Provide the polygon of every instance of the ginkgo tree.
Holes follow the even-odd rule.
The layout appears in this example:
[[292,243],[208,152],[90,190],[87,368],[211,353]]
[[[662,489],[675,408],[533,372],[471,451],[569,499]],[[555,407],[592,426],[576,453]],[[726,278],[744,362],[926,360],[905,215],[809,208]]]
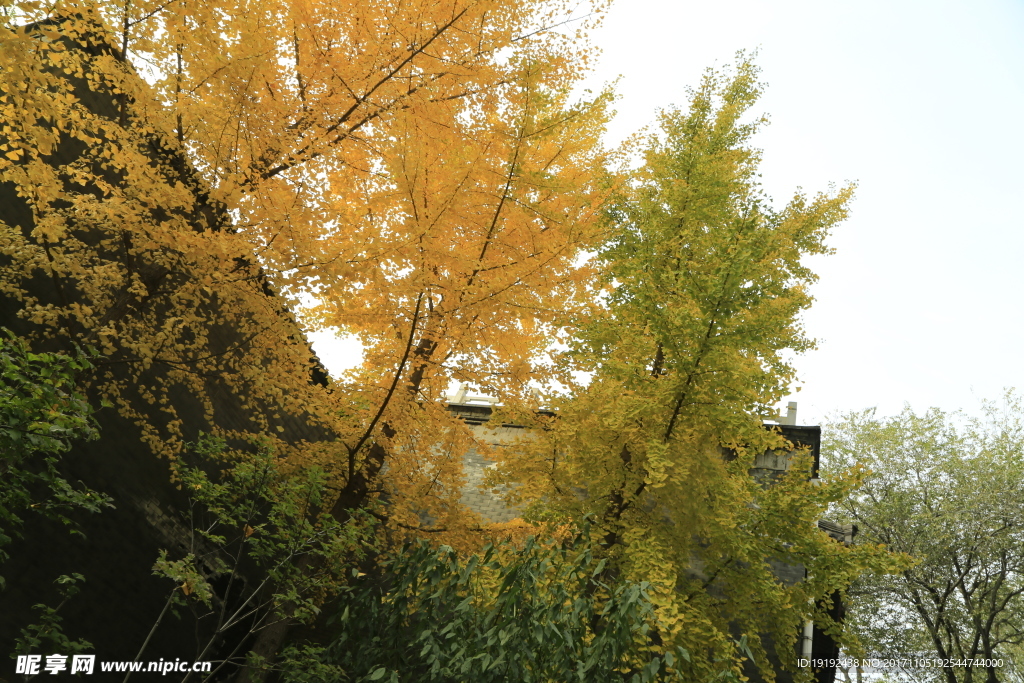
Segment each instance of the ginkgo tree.
[[[25,207],[4,224],[5,290],[37,335],[95,341],[107,355],[101,393],[144,423],[134,391],[171,417],[146,432],[153,447],[173,455],[184,444],[171,386],[205,397],[208,414],[217,412],[204,379],[220,375],[235,391],[290,413],[307,413],[340,436],[344,454],[336,469],[343,488],[338,510],[360,505],[388,455],[397,518],[426,513],[445,519],[416,489],[434,480],[451,501],[460,475],[449,465],[451,448],[432,451],[412,446],[421,430],[435,439],[455,358],[461,379],[485,381],[504,395],[526,397],[546,321],[581,299],[586,271],[572,267],[578,251],[595,243],[603,152],[599,143],[608,96],[572,105],[567,97],[590,53],[578,36],[549,29],[572,16],[573,6],[556,2],[467,2],[438,3],[7,3],[4,36],[2,178]],[[368,348],[366,364],[342,390],[327,392],[309,382],[309,353],[283,308],[308,291],[323,302],[304,317],[308,324],[334,326],[357,334]],[[48,277],[58,295],[40,294],[37,275]],[[141,381],[153,367],[164,369],[157,381]],[[226,340],[216,337],[217,326],[233,330]],[[273,414],[254,426],[273,427]],[[134,74],[149,74],[152,87]]]
[[[601,209],[610,188],[600,141],[609,95],[574,103],[569,94],[591,55],[583,31],[602,4],[536,0],[416,2],[41,2],[4,1],[0,46],[0,168],[3,307],[35,345],[94,344],[101,352],[89,389],[136,423],[151,450],[175,458],[202,429],[242,444],[253,433],[268,432],[287,470],[319,465],[336,493],[325,511],[341,521],[385,492],[390,505],[379,513],[392,528],[416,531],[427,518],[436,537],[463,548],[478,542],[479,520],[458,504],[469,432],[446,412],[445,392],[452,377],[486,386],[511,405],[531,402],[528,383],[542,372],[535,360],[548,344],[552,321],[585,303],[591,269],[575,267],[579,250],[597,246]],[[307,326],[335,326],[358,335],[368,349],[363,367],[333,383],[309,380],[317,371],[291,314],[307,292],[321,303],[303,314]],[[286,632],[287,617],[263,633],[257,651],[272,655]],[[295,436],[296,420],[316,427]]]
[[[500,466],[505,479],[516,483],[508,496],[526,507],[528,519],[557,522],[592,515],[603,534],[611,575],[650,582],[658,616],[653,648],[682,647],[694,654],[689,671],[694,681],[737,666],[736,633],[747,634],[757,664],[769,680],[775,674],[759,635],[771,635],[783,666],[795,670],[795,641],[803,621],[829,622],[814,605],[849,584],[865,566],[890,567],[893,560],[878,546],[844,547],[814,525],[830,501],[842,497],[857,480],[855,473],[820,486],[811,481],[807,457],[773,485],[764,487],[749,474],[755,454],[786,446],[782,436],[762,426],[795,377],[785,354],[812,348],[797,317],[812,301],[806,287],[816,279],[801,259],[826,252],[825,237],[846,215],[852,186],[808,198],[799,192],[779,211],[757,187],[759,154],[749,140],[765,119],[749,117],[760,91],[755,65],[742,57],[732,73],[711,71],[691,94],[689,108],[663,111],[659,130],[643,140],[643,163],[621,188],[607,212],[608,237],[598,253],[604,292],[584,317],[565,322],[577,328],[558,360],[559,380],[571,390],[551,400],[556,417],[537,417],[538,438],[524,445],[526,455],[506,454]],[[810,578],[793,586],[782,585],[767,562],[805,565]]]

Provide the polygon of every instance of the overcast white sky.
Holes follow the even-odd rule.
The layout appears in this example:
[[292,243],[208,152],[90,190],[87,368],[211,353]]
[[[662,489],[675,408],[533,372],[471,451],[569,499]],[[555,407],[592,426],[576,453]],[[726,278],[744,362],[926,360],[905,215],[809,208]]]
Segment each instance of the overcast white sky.
[[[830,243],[838,253],[812,261],[821,278],[814,290],[817,302],[804,318],[808,333],[820,340],[819,349],[796,360],[803,390],[789,399],[800,401],[799,423],[816,424],[826,413],[877,406],[882,413],[898,412],[906,401],[919,411],[930,406],[974,411],[980,398],[997,398],[1003,387],[1024,386],[1021,304],[1024,243],[1024,0],[921,1],[909,0],[717,0],[712,2],[618,0],[594,40],[604,50],[592,83],[597,86],[620,75],[618,113],[609,134],[613,142],[654,121],[657,108],[674,103],[685,106],[685,86],[695,86],[707,65],[731,63],[736,50],[758,48],[763,81],[769,84],[760,106],[773,120],[755,142],[764,149],[763,180],[768,193],[781,205],[798,185],[812,193],[851,179],[860,184],[851,219],[836,231]],[[352,347],[330,342],[323,332],[312,338],[326,365],[337,369],[353,361]]]

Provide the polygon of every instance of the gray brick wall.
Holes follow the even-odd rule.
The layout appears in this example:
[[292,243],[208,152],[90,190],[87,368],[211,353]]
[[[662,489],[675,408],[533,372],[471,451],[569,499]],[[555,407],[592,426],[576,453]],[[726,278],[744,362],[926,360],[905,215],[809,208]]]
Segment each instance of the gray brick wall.
[[[521,510],[517,507],[506,506],[501,497],[499,488],[497,494],[490,488],[483,485],[487,471],[495,466],[494,462],[473,448],[466,453],[463,462],[467,481],[463,491],[462,502],[488,522],[499,523],[507,522],[520,516]],[[526,430],[520,427],[504,425],[492,427],[484,423],[474,424],[479,415],[475,412],[466,417],[476,438],[489,444],[499,446],[506,446],[526,435]],[[458,410],[463,406],[452,406],[457,414],[465,412]]]

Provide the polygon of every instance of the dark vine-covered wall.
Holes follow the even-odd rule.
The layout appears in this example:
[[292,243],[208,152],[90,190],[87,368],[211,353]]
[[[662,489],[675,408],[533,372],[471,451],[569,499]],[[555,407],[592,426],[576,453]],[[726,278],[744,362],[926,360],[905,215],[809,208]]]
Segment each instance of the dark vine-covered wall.
[[[70,639],[84,638],[100,660],[133,660],[158,619],[173,585],[165,578],[153,576],[152,567],[162,549],[174,560],[195,549],[187,497],[172,482],[169,459],[157,455],[146,437],[193,441],[203,432],[272,433],[285,444],[331,441],[333,435],[307,412],[283,409],[258,396],[246,395],[244,380],[231,376],[233,360],[258,352],[255,347],[298,347],[308,358],[308,382],[325,388],[328,380],[291,315],[255,271],[248,286],[265,301],[258,314],[269,318],[263,338],[256,340],[220,315],[213,299],[203,334],[209,339],[204,356],[223,359],[214,372],[209,363],[194,365],[210,405],[194,389],[169,380],[172,367],[156,363],[139,373],[139,366],[121,357],[97,357],[95,375],[81,378],[97,406],[99,382],[126,381],[125,401],[142,419],[128,419],[115,407],[96,411],[100,439],[76,444],[63,458],[62,475],[74,485],[84,485],[112,496],[116,507],[97,514],[79,514],[81,535],[29,512],[20,535],[8,549],[11,557],[0,569],[7,587],[0,591],[0,681],[15,681],[13,651],[23,628],[40,621],[36,604],[55,606],[61,601],[54,582],[60,575],[83,574],[82,591],[59,609],[63,630]],[[227,229],[228,219],[222,208],[214,204],[182,155],[157,134],[146,137],[151,157],[167,182],[189,187],[196,201],[187,222],[194,231]],[[149,294],[112,310],[111,316],[160,318],[173,312],[175,295],[192,277],[187,267],[176,270],[143,261],[132,264]],[[0,293],[0,325],[29,340],[35,351],[73,351],[76,344],[94,341],[72,323],[57,329],[25,320],[22,297]],[[167,613],[142,656],[147,661],[195,658],[210,629],[203,621],[194,629],[192,615]],[[123,106],[113,93],[96,89],[86,78],[67,77],[77,98],[94,115],[110,122],[124,121]],[[34,241],[33,213],[13,183],[0,183],[0,221]],[[42,271],[22,282],[24,292],[55,306],[90,302],[73,299],[74,287],[59,283]],[[48,162],[56,169],[74,162],[87,151],[82,143],[64,135]],[[93,59],[116,52],[99,38],[92,42],[67,41],[67,47]],[[234,649],[240,636],[229,633],[225,641],[204,659],[215,659]],[[98,242],[109,235],[92,227],[72,235],[77,240]],[[154,402],[145,389],[168,383],[167,403]],[[220,599],[226,586],[226,577],[212,580]],[[0,254],[0,268],[11,268],[12,257]],[[251,567],[237,580],[258,581]],[[53,19],[51,28],[78,18]],[[83,186],[77,192],[100,192],[96,187]],[[118,259],[120,255],[106,252],[101,258]],[[108,172],[108,183],[121,180]],[[149,424],[145,435],[139,421]],[[180,420],[180,430],[169,423]],[[98,671],[92,679],[105,680]]]

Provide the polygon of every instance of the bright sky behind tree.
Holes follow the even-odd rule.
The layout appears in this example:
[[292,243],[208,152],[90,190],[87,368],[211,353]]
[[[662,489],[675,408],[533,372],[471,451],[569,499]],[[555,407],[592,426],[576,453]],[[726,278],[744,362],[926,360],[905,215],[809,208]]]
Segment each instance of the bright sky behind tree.
[[[654,122],[658,107],[686,104],[686,87],[697,85],[706,66],[731,64],[738,49],[756,49],[767,89],[757,109],[770,113],[773,122],[754,140],[764,151],[762,170],[765,190],[780,207],[799,185],[810,194],[850,180],[859,183],[851,217],[830,239],[836,253],[812,262],[821,279],[813,291],[817,301],[804,318],[809,335],[820,339],[819,349],[796,359],[802,389],[788,400],[799,401],[799,424],[817,424],[827,413],[877,406],[883,414],[897,413],[906,401],[919,411],[931,406],[975,412],[980,398],[998,399],[1004,387],[1024,387],[1024,264],[1024,0],[929,1],[909,0],[721,0],[709,3],[619,0],[593,39],[604,51],[587,86],[596,89],[620,75],[618,113],[608,133],[611,144]],[[311,337],[324,362],[335,371],[358,362],[358,345],[319,332]]]

